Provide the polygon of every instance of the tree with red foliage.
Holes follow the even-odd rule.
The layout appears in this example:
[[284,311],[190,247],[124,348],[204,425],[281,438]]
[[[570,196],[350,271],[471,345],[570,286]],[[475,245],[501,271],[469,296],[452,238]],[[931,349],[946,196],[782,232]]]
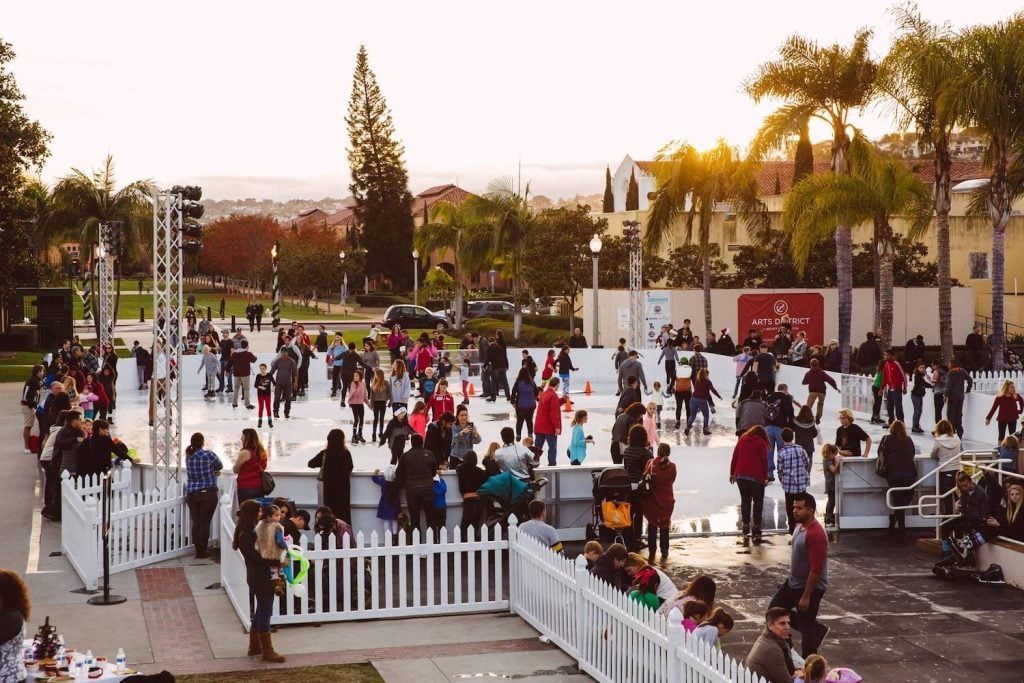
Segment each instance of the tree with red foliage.
[[270,252],[276,240],[291,236],[274,218],[264,215],[245,215],[233,214],[227,217],[218,219],[205,225],[202,251],[199,258],[199,269],[203,274],[220,275],[236,278],[261,279],[268,278],[270,273]]

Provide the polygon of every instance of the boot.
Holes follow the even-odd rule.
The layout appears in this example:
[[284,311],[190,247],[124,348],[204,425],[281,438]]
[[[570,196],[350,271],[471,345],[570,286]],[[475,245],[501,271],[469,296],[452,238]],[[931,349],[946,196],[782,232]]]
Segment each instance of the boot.
[[285,662],[285,657],[275,652],[273,646],[270,631],[259,633],[259,641],[262,651],[262,660],[274,663],[281,663]]
[[249,633],[249,645],[247,655],[251,656],[262,655],[262,650],[260,642],[259,634],[253,626]]
[[896,527],[896,519],[894,514],[889,514],[888,534],[891,538],[895,535]]
[[659,530],[661,553],[663,561],[668,558],[669,550],[669,529],[663,528]]
[[273,421],[269,415],[268,417],[268,426],[269,428],[273,428]]
[[656,529],[651,525],[648,530],[648,563],[653,563],[655,559],[656,549]]
[[749,547],[750,543],[750,529],[749,525],[743,525],[742,530],[742,537],[740,543],[744,547]]
[[752,540],[754,545],[760,545],[762,542],[762,531],[759,527],[755,526],[753,529],[753,538]]
[[262,418],[258,418],[258,429],[262,427]]

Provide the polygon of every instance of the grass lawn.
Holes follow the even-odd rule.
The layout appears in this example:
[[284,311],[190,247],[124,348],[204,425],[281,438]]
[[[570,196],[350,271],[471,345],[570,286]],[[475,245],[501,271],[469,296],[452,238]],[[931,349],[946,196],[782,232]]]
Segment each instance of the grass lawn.
[[[28,377],[32,366],[41,362],[44,351],[24,351],[20,352],[0,352],[0,382],[24,382]],[[123,347],[124,341],[120,338],[115,338],[119,358],[130,358],[130,350]],[[83,338],[82,342],[87,346],[95,343],[95,339]]]
[[377,683],[383,681],[372,665],[366,664],[331,665],[285,668],[276,667],[272,670],[239,672],[215,673],[176,676],[176,680],[183,683],[279,683],[283,680],[301,681],[303,683]]
[[[195,292],[197,308],[205,310],[208,305],[212,310],[214,320],[219,320],[219,301],[222,296],[226,299],[225,314],[226,321],[234,314],[238,320],[245,320],[245,309],[249,301],[248,297],[242,295],[200,290]],[[347,306],[348,315],[342,317],[336,301],[332,302],[329,315],[325,312],[299,306],[282,300],[281,319],[313,320],[318,319],[366,319],[373,316],[361,315],[353,312],[357,307]],[[137,287],[128,288],[122,284],[119,314],[119,319],[125,321],[137,321],[140,307],[144,308],[147,321],[151,320],[153,309],[152,293],[138,296]],[[74,299],[74,318],[79,321],[82,317],[82,301],[77,295]],[[260,299],[265,307],[264,321],[269,322],[271,318],[270,311],[272,302],[269,296]],[[183,299],[187,300],[190,292],[187,288],[183,293]]]

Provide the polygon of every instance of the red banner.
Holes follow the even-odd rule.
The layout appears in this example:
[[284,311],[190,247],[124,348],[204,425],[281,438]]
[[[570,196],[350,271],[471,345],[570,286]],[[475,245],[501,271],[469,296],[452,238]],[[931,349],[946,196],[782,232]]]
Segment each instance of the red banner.
[[743,294],[738,299],[738,327],[733,336],[738,340],[745,338],[749,329],[756,329],[763,332],[762,339],[770,345],[776,337],[780,324],[788,320],[794,335],[800,331],[805,331],[809,345],[824,344],[824,300],[822,295],[817,293],[778,293],[776,294]]

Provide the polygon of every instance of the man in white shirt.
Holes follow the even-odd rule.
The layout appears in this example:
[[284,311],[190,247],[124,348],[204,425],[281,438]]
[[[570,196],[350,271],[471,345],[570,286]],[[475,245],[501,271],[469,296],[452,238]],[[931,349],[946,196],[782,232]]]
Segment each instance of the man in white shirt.
[[531,500],[527,509],[531,519],[518,526],[519,533],[527,535],[540,541],[546,545],[554,552],[562,552],[563,546],[558,537],[557,531],[550,525],[545,522],[546,514],[546,505],[542,500]]
[[510,472],[514,477],[526,481],[533,481],[532,467],[535,462],[531,451],[524,446],[515,442],[514,430],[510,427],[504,427],[501,431],[503,446],[495,453],[496,459],[501,470]]

